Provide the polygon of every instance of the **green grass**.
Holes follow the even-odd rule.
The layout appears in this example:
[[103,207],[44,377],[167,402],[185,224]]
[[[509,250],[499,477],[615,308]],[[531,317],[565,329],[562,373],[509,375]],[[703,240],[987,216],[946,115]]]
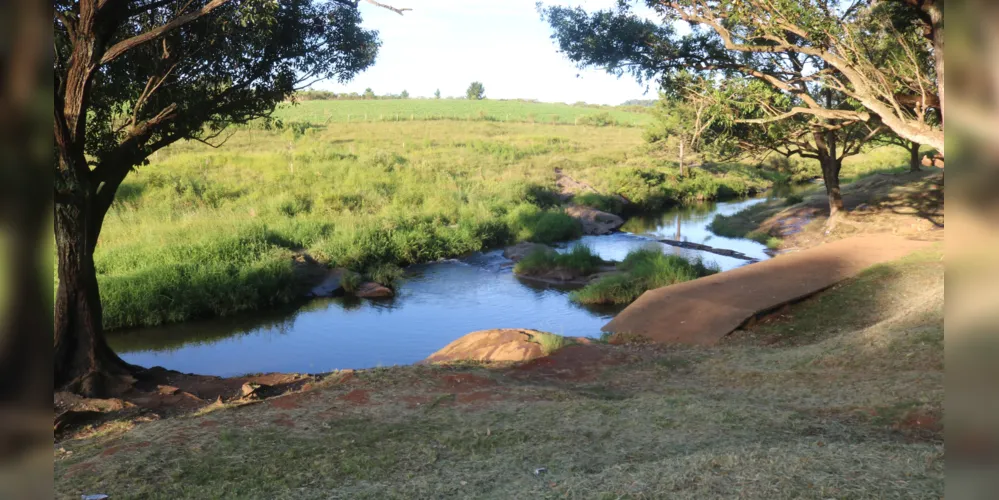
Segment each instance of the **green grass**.
[[800,203],[804,201],[804,196],[800,194],[791,194],[784,198],[784,204],[787,206],[791,206]]
[[563,336],[546,332],[537,332],[533,334],[532,341],[540,344],[542,350],[545,355],[550,355],[558,351],[567,346],[574,344],[572,340]]
[[458,256],[519,241],[555,242],[579,237],[582,227],[558,208],[551,162],[571,159],[586,163],[588,157],[633,149],[641,140],[638,129],[617,129],[614,142],[603,140],[610,129],[505,123],[440,121],[415,123],[331,124],[307,128],[302,131],[238,129],[223,147],[217,149],[185,141],[161,151],[125,181],[107,218],[95,256],[107,329],[175,322],[197,317],[220,316],[291,302],[303,292],[291,256],[303,250],[324,264],[392,280],[392,276],[373,270]]
[[777,199],[753,205],[741,211],[731,215],[717,215],[708,226],[709,230],[717,235],[734,238],[748,238],[765,244],[770,237],[768,234],[755,230],[770,216],[784,208],[784,204]]
[[357,272],[349,270],[345,270],[341,277],[341,285],[346,292],[352,293],[356,292],[364,282],[364,278],[363,275]]
[[[95,256],[107,329],[176,322],[199,317],[224,316],[290,302],[300,295],[303,287],[291,257],[304,251],[321,263],[368,274],[384,265],[400,266],[454,257],[523,240],[547,243],[570,240],[581,235],[580,223],[560,211],[554,168],[598,188],[604,195],[581,195],[576,201],[607,211],[620,212],[617,194],[627,197],[635,210],[655,210],[689,201],[741,195],[761,190],[784,179],[784,175],[743,165],[707,165],[681,177],[675,165],[644,153],[640,127],[550,125],[539,118],[536,123],[514,121],[554,110],[563,120],[607,112],[617,122],[646,119],[646,115],[613,108],[539,104],[514,101],[312,101],[277,112],[286,126],[266,130],[253,126],[237,128],[227,142],[217,149],[195,142],[181,142],[156,153],[123,183],[105,223]],[[510,121],[386,121],[359,123],[325,119],[334,110],[403,111],[405,106],[426,106],[441,113],[462,109],[510,113]]]
[[515,265],[514,270],[517,274],[528,275],[535,275],[558,269],[565,269],[583,275],[593,274],[604,261],[593,253],[588,246],[576,244],[566,253],[559,253],[552,250],[538,249],[528,254]]
[[402,269],[392,264],[380,264],[367,271],[368,275],[373,282],[389,287],[394,287],[398,280],[403,276],[404,272]]
[[[675,205],[699,201],[723,199],[749,195],[762,191],[785,179],[779,173],[736,164],[727,165],[723,167],[713,166],[709,169],[690,169],[687,175],[680,176],[678,167],[668,163],[662,163],[648,159],[645,165],[611,169],[596,168],[586,172],[593,178],[593,184],[604,192],[621,195],[634,204],[638,212],[655,212]],[[594,199],[595,204],[602,202]]]
[[623,203],[621,199],[615,196],[606,195],[592,192],[587,192],[575,196],[572,200],[575,204],[586,206],[609,213],[620,215],[623,211]]
[[512,100],[418,99],[381,99],[369,100],[306,101],[295,104],[282,104],[274,114],[275,118],[288,122],[298,121],[314,124],[337,123],[379,122],[390,121],[437,121],[441,120],[466,121],[510,122],[591,126],[643,126],[651,121],[651,115],[611,106],[574,106],[557,103],[544,103]]
[[543,243],[553,243],[577,238],[582,235],[582,227],[579,221],[560,211],[545,210],[529,204],[522,204],[513,209],[507,216],[506,220],[516,240]]
[[617,267],[624,273],[602,278],[571,294],[571,299],[581,304],[626,304],[635,300],[645,291],[673,284],[691,280],[717,272],[719,270],[704,265],[700,260],[690,261],[680,256],[664,254],[658,247],[631,251]]

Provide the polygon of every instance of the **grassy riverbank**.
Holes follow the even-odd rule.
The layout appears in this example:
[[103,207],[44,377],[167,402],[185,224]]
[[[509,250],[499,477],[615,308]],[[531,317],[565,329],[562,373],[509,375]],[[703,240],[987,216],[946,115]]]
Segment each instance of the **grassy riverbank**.
[[573,301],[584,304],[627,304],[635,300],[645,291],[695,279],[718,272],[718,269],[706,266],[699,260],[690,261],[680,256],[665,254],[658,246],[648,249],[642,249],[630,252],[617,267],[622,273],[601,278],[581,289],[573,292],[570,296]]
[[[106,221],[95,256],[107,328],[158,324],[200,317],[227,315],[288,302],[302,292],[302,278],[291,256],[305,252],[324,265],[346,267],[366,275],[379,266],[431,261],[519,241],[555,242],[579,237],[579,224],[559,211],[555,187],[555,168],[609,192],[631,194],[630,179],[654,178],[642,188],[657,204],[642,204],[649,208],[690,198],[677,193],[699,193],[694,197],[709,198],[767,188],[777,176],[770,172],[742,167],[680,179],[673,165],[642,152],[641,129],[632,127],[448,121],[319,122],[316,109],[336,109],[344,103],[315,101],[279,113],[285,124],[281,129],[240,128],[218,149],[194,142],[182,142],[156,154],[124,182]],[[542,113],[547,105],[504,102],[501,107],[519,106],[520,114]],[[377,101],[379,106],[406,106],[409,101]],[[591,113],[591,108],[564,106],[569,111]]]
[[212,406],[193,415],[142,422],[114,422],[57,445],[54,455],[55,497],[70,499],[97,492],[117,497],[171,498],[451,498],[938,498],[943,495],[945,468],[943,436],[943,358],[944,264],[940,247],[878,266],[734,335],[715,348],[593,345],[567,347],[546,362],[515,368],[405,366],[333,375],[305,392],[238,407]]

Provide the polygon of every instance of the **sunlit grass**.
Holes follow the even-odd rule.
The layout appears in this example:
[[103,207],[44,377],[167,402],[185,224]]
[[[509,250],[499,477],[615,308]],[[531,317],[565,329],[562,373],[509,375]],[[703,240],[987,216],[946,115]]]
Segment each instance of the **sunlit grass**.
[[603,263],[602,259],[591,251],[589,247],[581,244],[576,244],[567,253],[560,253],[547,249],[538,249],[528,254],[516,264],[514,269],[516,273],[524,275],[533,275],[559,269],[565,269],[583,275],[588,275],[592,273]]
[[664,254],[660,248],[655,247],[631,251],[617,267],[623,273],[602,278],[571,294],[572,300],[585,304],[626,304],[635,300],[645,291],[673,284],[691,280],[717,272],[717,268],[707,266],[699,260],[688,260],[678,255]]

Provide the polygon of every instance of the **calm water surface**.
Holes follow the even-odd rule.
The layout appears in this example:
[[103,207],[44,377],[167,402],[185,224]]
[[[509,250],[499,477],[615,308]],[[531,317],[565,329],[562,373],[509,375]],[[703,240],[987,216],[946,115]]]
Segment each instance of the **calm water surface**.
[[[523,283],[512,274],[512,264],[498,251],[475,254],[465,259],[410,266],[393,299],[376,301],[342,298],[314,300],[298,308],[247,314],[234,317],[110,333],[109,344],[128,362],[144,366],[161,366],[183,372],[228,376],[262,372],[323,372],[335,369],[376,367],[417,362],[463,334],[482,329],[511,327],[532,328],[570,336],[599,336],[601,328],[620,308],[590,309],[568,301],[568,291]],[[750,240],[719,237],[706,229],[716,214],[731,214],[765,199],[756,198],[731,202],[711,203],[670,211],[658,217],[630,218],[620,233],[604,236],[587,236],[578,240],[606,259],[621,260],[630,250],[651,245],[692,258],[698,256],[727,270],[747,263],[743,260],[669,246],[653,241],[658,238],[678,239],[739,251],[754,258],[767,259],[764,246]],[[560,249],[568,249],[572,242],[560,245]]]

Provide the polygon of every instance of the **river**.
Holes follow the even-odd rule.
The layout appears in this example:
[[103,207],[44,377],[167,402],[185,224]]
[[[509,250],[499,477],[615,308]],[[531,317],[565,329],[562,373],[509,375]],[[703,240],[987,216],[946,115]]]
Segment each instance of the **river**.
[[[363,300],[347,297],[314,300],[300,306],[230,317],[108,333],[109,345],[127,362],[143,366],[159,366],[187,373],[227,376],[269,372],[317,373],[349,368],[355,369],[415,363],[462,335],[476,330],[511,327],[540,329],[567,336],[600,337],[600,328],[622,308],[596,308],[579,306],[568,300],[568,290],[527,284],[512,274],[512,263],[495,250],[460,259],[410,266],[398,287],[396,297],[388,300]],[[694,242],[737,251],[757,259],[768,259],[764,246],[751,240],[720,237],[706,229],[716,214],[731,214],[766,199],[761,197],[726,202],[706,203],[675,209],[655,217],[631,217],[619,233],[603,236],[585,236],[577,241],[588,246],[606,260],[620,260],[632,249],[653,245],[692,258],[701,257],[725,270],[746,264],[744,260],[665,245],[654,241],[662,238]],[[558,245],[562,251],[577,242]]]

